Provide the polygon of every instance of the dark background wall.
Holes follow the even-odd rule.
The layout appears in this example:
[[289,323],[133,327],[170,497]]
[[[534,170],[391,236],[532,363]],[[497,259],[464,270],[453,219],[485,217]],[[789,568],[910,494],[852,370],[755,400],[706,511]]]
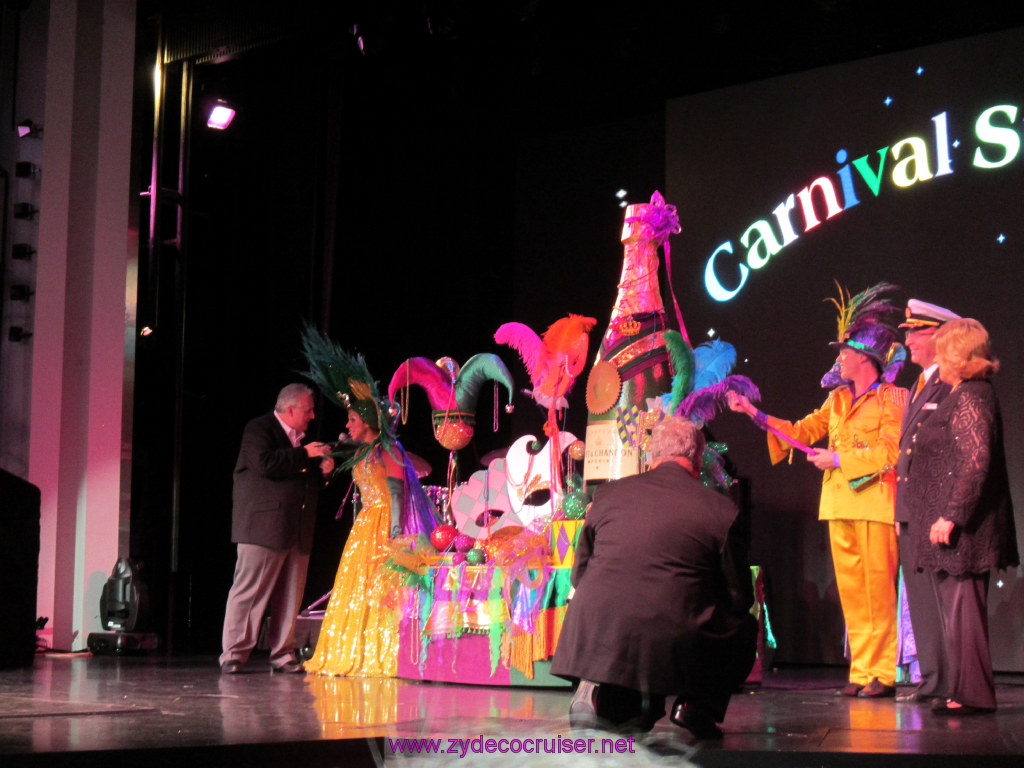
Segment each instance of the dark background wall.
[[[158,45],[188,66],[185,170],[187,235],[182,252],[153,247],[140,261],[140,324],[150,317],[158,332],[140,341],[133,476],[133,555],[145,561],[163,626],[174,650],[215,650],[234,558],[229,540],[231,472],[243,423],[270,408],[277,390],[301,370],[298,341],[302,322],[314,321],[346,348],[362,351],[384,387],[399,363],[412,356],[465,358],[486,350],[500,353],[523,388],[528,379],[513,351],[492,343],[499,324],[514,319],[541,331],[568,311],[608,319],[621,266],[621,209],[615,191],[625,188],[630,202],[644,202],[658,188],[680,208],[684,232],[674,240],[675,283],[691,333],[720,318],[708,318],[690,273],[708,250],[693,234],[712,208],[737,208],[741,188],[722,190],[723,199],[692,210],[689,179],[666,174],[666,148],[680,137],[666,134],[665,100],[1024,22],[1024,11],[1009,4],[975,8],[970,20],[897,10],[873,3],[810,3],[752,13],[730,2],[703,11],[656,3],[599,11],[584,3],[320,3],[264,4],[143,2],[138,95],[141,165],[147,168],[148,76]],[[769,568],[780,607],[780,659],[797,662],[836,661],[842,637],[824,530],[813,519],[817,478],[796,467],[771,475],[772,501],[759,509],[763,552],[800,542]],[[324,495],[306,602],[329,590],[350,518],[334,521],[348,481],[340,478]],[[476,441],[459,456],[466,473],[479,467],[479,456],[541,426],[543,416],[523,398],[492,434],[490,393],[484,392]],[[430,436],[426,398],[414,391],[402,441],[435,468],[426,483],[442,485],[448,456]],[[815,406],[825,357],[805,356],[793,365],[794,416]],[[806,286],[813,308],[786,321],[831,337],[830,277]],[[217,96],[238,102],[239,115],[229,131],[217,135],[203,128],[200,105]],[[734,424],[738,470],[759,488],[766,460]],[[785,345],[727,324],[720,334],[740,348],[785,352]],[[769,332],[770,290],[743,310],[751,329]],[[344,420],[340,411],[324,403],[314,426],[322,438],[336,435]],[[582,436],[586,414],[581,384],[571,399],[567,427]],[[837,275],[855,289],[884,276],[865,269]],[[758,168],[752,176],[786,192],[799,188]],[[773,111],[760,108],[730,119],[771,124]],[[772,398],[788,387],[759,381]],[[825,627],[820,637],[807,634],[806,626]],[[176,145],[176,127],[160,129]]]
[[[818,383],[835,358],[826,343],[836,338],[835,280],[854,293],[883,280],[898,285],[897,301],[915,296],[981,320],[989,330],[1003,366],[995,381],[1003,407],[1009,465],[1018,468],[1024,455],[1024,400],[1016,384],[1022,375],[1021,257],[1024,253],[1024,221],[1020,215],[1024,182],[1024,155],[1020,151],[1021,119],[1024,115],[1024,35],[1018,30],[958,40],[673,100],[667,108],[667,189],[685,215],[676,279],[687,291],[686,310],[696,336],[711,328],[737,346],[744,371],[761,386],[765,411],[786,418],[797,419],[820,405],[826,395]],[[824,525],[814,523],[819,473],[798,454],[791,465],[769,468],[763,434],[744,419],[727,413],[713,425],[731,447],[732,460],[751,481],[758,557],[772,581],[776,621],[787,640],[779,657],[842,659],[842,617],[827,608],[837,602]],[[799,205],[791,216],[798,237],[759,269],[751,269],[742,288],[728,301],[715,301],[704,287],[704,271],[711,253],[728,239],[736,252],[716,259],[716,273],[728,288],[735,289],[747,253],[739,238],[753,221],[766,218],[779,233],[773,208],[821,176],[831,181],[845,210],[826,220],[822,194],[814,193],[819,224],[805,232]],[[993,634],[997,667],[1024,668],[1020,618],[1024,611],[1024,588],[1014,570],[992,584]],[[876,172],[883,161],[877,196],[854,168],[850,175],[858,203],[845,200],[840,168],[865,155]],[[1013,123],[1004,113],[994,120],[1011,140],[1008,149],[981,137],[975,123],[986,110],[1002,104],[1017,111]],[[912,136],[921,150],[908,172],[921,180],[903,188],[892,181],[898,162],[890,149]],[[817,628],[838,622],[825,636],[796,631],[809,616]],[[979,148],[989,162],[1009,160],[1000,168],[979,168],[974,157]],[[1012,469],[1014,498],[1024,498],[1024,477]],[[911,364],[897,382],[910,386],[920,370]],[[946,128],[937,130],[935,116],[942,116]],[[911,152],[904,146],[899,157],[905,163]]]

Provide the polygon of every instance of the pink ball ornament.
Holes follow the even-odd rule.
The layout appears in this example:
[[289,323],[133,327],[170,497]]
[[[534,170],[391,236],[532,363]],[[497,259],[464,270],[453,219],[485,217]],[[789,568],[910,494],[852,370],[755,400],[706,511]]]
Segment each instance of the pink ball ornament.
[[460,553],[464,553],[468,552],[476,546],[476,542],[474,538],[466,534],[460,533],[454,539],[453,544],[456,551]]
[[443,524],[438,526],[430,533],[430,540],[434,547],[440,552],[447,550],[451,545],[458,534],[457,530],[453,525]]
[[452,564],[456,566],[467,561],[467,555],[462,552],[456,552],[452,557]]

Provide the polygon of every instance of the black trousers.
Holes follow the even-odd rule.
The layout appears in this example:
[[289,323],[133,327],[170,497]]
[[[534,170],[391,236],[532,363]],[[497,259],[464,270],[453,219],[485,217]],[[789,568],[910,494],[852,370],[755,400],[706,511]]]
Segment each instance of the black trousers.
[[939,661],[937,693],[962,704],[984,709],[994,709],[996,705],[993,673],[989,643],[987,600],[990,573],[955,576],[940,572],[933,575],[936,596],[943,624],[943,654]]
[[[704,636],[698,641],[688,646],[685,679],[680,689],[672,692],[677,695],[676,703],[688,704],[719,722],[723,721],[731,696],[743,683],[749,674],[755,660],[758,625],[753,616],[747,616],[748,621],[744,621],[735,632],[719,637]],[[668,693],[646,692],[616,685],[599,684],[597,698],[598,716],[616,726],[632,721],[649,728],[665,714],[665,704]]]
[[921,678],[917,690],[921,695],[936,696],[938,666],[943,647],[942,623],[933,583],[933,573],[916,569],[917,545],[909,530],[909,524],[903,521],[900,525],[898,541],[900,563],[902,571]]

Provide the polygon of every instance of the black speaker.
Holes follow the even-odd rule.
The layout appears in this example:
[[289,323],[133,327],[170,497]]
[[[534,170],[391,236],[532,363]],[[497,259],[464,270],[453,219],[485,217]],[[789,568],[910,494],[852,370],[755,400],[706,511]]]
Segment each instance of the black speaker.
[[28,667],[32,665],[36,647],[36,611],[40,538],[40,516],[41,494],[36,486],[0,468],[0,587],[0,595],[4,596],[5,616],[0,622],[0,668]]

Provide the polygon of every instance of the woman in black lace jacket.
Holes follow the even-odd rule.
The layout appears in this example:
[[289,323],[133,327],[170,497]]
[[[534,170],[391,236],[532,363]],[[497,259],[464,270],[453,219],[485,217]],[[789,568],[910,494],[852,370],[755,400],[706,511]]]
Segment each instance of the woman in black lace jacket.
[[935,714],[959,716],[995,710],[996,704],[988,632],[987,597],[990,572],[1017,565],[1019,561],[1004,449],[1000,409],[989,377],[999,369],[998,361],[992,358],[988,333],[977,320],[961,319],[945,323],[935,335],[939,376],[954,389],[917,431],[907,487],[913,517],[910,529],[919,535],[917,567],[931,574],[943,626],[942,655],[939,664],[936,694],[940,697],[933,708]]

